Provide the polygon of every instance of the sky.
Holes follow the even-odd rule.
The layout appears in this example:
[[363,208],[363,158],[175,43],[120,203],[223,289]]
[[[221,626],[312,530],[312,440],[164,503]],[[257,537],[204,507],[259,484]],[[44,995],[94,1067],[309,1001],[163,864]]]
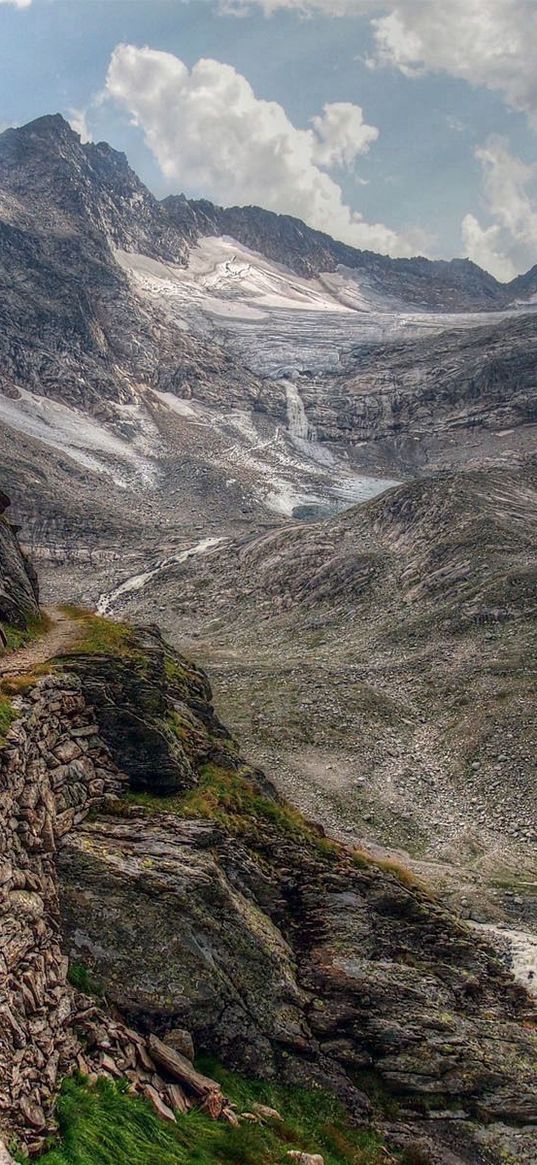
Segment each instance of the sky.
[[309,224],[353,245],[395,255],[468,256],[503,281],[537,264],[537,0],[0,0],[0,128],[21,124],[46,113],[62,112],[85,140],[104,140],[126,153],[133,168],[158,197],[182,191],[191,197],[207,197],[222,205],[253,203],[302,218]]

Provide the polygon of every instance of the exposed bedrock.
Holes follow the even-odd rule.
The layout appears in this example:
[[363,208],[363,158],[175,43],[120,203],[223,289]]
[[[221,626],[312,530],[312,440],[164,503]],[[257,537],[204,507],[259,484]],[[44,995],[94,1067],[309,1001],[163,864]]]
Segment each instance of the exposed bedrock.
[[6,495],[0,491],[0,622],[22,629],[38,617],[38,588],[36,575],[30,563],[21,551],[16,535],[17,528],[10,523],[5,515],[10,503]]
[[[468,1118],[536,1123],[537,1087],[533,1064],[536,1046],[530,1000],[501,967],[491,950],[418,888],[345,849],[326,843],[321,834],[275,800],[270,786],[241,761],[233,740],[220,736],[215,754],[209,690],[179,657],[166,678],[166,693],[197,784],[189,791],[139,804],[124,802],[113,814],[82,823],[64,842],[60,862],[63,918],[69,953],[87,963],[125,1016],[143,1029],[165,1034],[169,1028],[188,1027],[198,1047],[217,1054],[231,1066],[293,1081],[324,1082],[343,1096],[356,1114],[368,1111],[362,1087],[373,1070],[386,1088],[418,1111],[457,1102]],[[130,686],[119,669],[115,700],[128,702]],[[121,768],[121,737],[117,738],[113,756]]]

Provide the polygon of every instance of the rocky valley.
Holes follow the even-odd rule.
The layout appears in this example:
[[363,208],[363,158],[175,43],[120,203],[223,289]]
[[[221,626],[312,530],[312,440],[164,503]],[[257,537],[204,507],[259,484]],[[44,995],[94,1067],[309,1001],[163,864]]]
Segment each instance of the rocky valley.
[[467,260],[393,259],[346,246],[290,217],[173,196],[159,202],[109,144],[83,143],[59,114],[0,134],[0,620],[6,641],[0,649],[1,895],[0,1127],[7,1161],[43,1154],[43,1165],[225,1164],[270,1165],[528,1165],[537,1158],[536,1024],[537,918],[535,725],[537,532],[535,269],[505,285]]

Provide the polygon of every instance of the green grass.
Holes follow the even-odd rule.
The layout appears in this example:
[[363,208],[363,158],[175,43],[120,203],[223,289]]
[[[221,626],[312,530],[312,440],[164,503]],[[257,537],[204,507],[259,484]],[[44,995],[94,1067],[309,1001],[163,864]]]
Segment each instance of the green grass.
[[68,979],[71,985],[84,994],[95,996],[100,999],[103,993],[101,987],[93,978],[90,972],[84,963],[75,961],[70,961],[68,971]]
[[167,679],[173,684],[177,684],[181,685],[188,680],[188,672],[180,661],[167,653],[164,660],[164,666]]
[[9,729],[17,717],[17,713],[9,697],[0,693],[0,745],[5,743],[6,736]]
[[[265,825],[281,835],[290,837],[314,848],[317,854],[329,860],[342,856],[342,846],[336,841],[324,836],[319,827],[305,819],[302,814],[288,803],[276,801],[264,795],[247,767],[231,771],[212,763],[202,766],[199,775],[199,783],[185,794],[168,797],[157,796],[150,793],[128,793],[123,804],[137,804],[151,811],[171,813],[180,817],[201,818],[218,822],[229,832],[242,834],[259,840],[261,827]],[[405,888],[428,895],[427,888],[411,870],[396,860],[374,857],[365,851],[357,848],[352,851],[351,859],[358,868],[371,870],[377,868],[395,877]]]
[[226,1093],[238,1106],[238,1111],[250,1111],[255,1100],[278,1109],[284,1120],[261,1126],[245,1122],[234,1128],[223,1122],[214,1122],[198,1111],[178,1117],[176,1125],[161,1121],[146,1101],[128,1096],[123,1086],[104,1079],[92,1087],[81,1078],[68,1079],[64,1084],[57,1108],[61,1140],[40,1159],[40,1165],[278,1165],[287,1161],[286,1152],[291,1149],[322,1153],[327,1165],[380,1165],[384,1159],[381,1138],[374,1132],[352,1128],[342,1107],[336,1100],[323,1092],[246,1081],[211,1065],[212,1074],[218,1076]]
[[31,671],[3,678],[0,683],[0,689],[6,696],[23,696],[34,687],[46,675],[50,674],[54,669],[54,665],[52,661],[48,661],[33,666]]
[[140,654],[135,645],[135,633],[133,628],[123,623],[113,621],[95,614],[85,609],[71,605],[63,605],[61,609],[71,618],[80,623],[81,634],[79,639],[70,649],[70,654],[106,654],[118,656],[135,656]]
[[201,768],[198,785],[185,794],[165,799],[146,793],[128,795],[128,800],[160,812],[170,812],[182,817],[195,817],[219,821],[229,832],[253,833],[261,823],[272,826],[279,832],[313,844],[325,854],[339,853],[340,846],[324,837],[316,826],[307,822],[300,812],[285,802],[278,802],[264,795],[247,768],[240,770],[228,770],[214,764],[206,764]]
[[46,614],[41,613],[38,617],[30,620],[25,628],[20,628],[4,623],[2,627],[7,640],[7,647],[0,649],[0,654],[3,656],[9,653],[20,649],[44,635],[50,629],[50,620]]

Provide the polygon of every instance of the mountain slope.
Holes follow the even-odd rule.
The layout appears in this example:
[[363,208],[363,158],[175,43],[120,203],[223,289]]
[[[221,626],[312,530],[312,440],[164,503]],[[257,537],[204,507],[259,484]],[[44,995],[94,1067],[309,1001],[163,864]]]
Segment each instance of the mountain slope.
[[[114,625],[80,612],[80,641],[45,679],[29,676],[17,699],[17,716],[0,759],[9,801],[2,808],[9,867],[3,870],[10,941],[1,985],[9,1008],[9,1037],[0,1055],[4,1135],[15,1131],[35,1151],[50,1125],[50,1106],[61,1076],[78,1067],[129,1081],[131,1092],[146,1096],[169,1121],[173,1096],[180,1128],[202,1082],[216,1115],[226,1119],[226,1101],[213,1081],[197,1077],[188,1061],[173,1055],[173,1030],[186,1023],[201,1051],[219,1055],[229,1066],[293,1088],[320,1087],[337,1095],[361,1129],[375,1130],[385,1154],[419,1142],[423,1159],[439,1165],[500,1165],[508,1151],[517,1165],[532,1157],[536,1117],[534,1012],[526,992],[516,986],[489,948],[417,886],[407,872],[335,844],[278,798],[269,779],[245,762],[236,743],[214,714],[209,685],[202,671],[167,647],[156,630]],[[68,984],[65,951],[72,962],[72,978],[100,991],[95,1001]],[[140,760],[145,746],[147,762],[140,796]],[[165,768],[175,777],[165,790],[160,779]],[[156,765],[149,762],[158,737],[161,751]],[[50,1070],[39,1071],[44,1053]]]
[[[532,371],[535,325],[532,311],[486,312],[494,289],[488,277],[465,264],[432,264],[424,260],[395,261],[345,249],[301,224],[254,209],[222,211],[207,204],[159,203],[132,172],[124,156],[102,143],[84,145],[61,117],[47,117],[0,135],[0,233],[4,244],[0,261],[0,456],[17,517],[24,521],[27,540],[60,594],[65,585],[95,601],[113,582],[124,554],[129,574],[144,573],[147,562],[183,554],[204,541],[298,516],[318,516],[378,492],[395,480],[431,467],[498,462],[524,453],[531,438],[535,410]],[[249,245],[206,233],[233,230]],[[457,311],[431,310],[431,303],[449,302]],[[479,311],[460,311],[471,302]]]
[[[181,196],[169,196],[163,203],[173,223],[194,241],[208,235],[229,236],[251,250],[261,252],[265,257],[289,267],[299,275],[310,277],[323,273],[334,272],[339,266],[364,275],[371,289],[408,304],[442,310],[488,310],[505,306],[513,298],[508,285],[502,285],[492,276],[468,260],[429,260],[424,258],[394,259],[348,246],[290,216],[277,214],[254,206],[221,208],[205,200],[189,201]],[[523,299],[524,295],[522,284],[520,290]]]
[[[164,566],[137,589],[118,593],[109,610],[158,618],[176,643],[190,643],[212,668],[220,707],[255,757],[278,774],[279,786],[302,808],[329,823],[331,829],[393,848],[406,848],[457,904],[466,896],[482,921],[514,915],[535,926],[535,734],[536,480],[534,460],[518,468],[440,474],[399,487],[326,523],[299,525],[226,542],[206,556]],[[513,907],[519,881],[523,895]]]

